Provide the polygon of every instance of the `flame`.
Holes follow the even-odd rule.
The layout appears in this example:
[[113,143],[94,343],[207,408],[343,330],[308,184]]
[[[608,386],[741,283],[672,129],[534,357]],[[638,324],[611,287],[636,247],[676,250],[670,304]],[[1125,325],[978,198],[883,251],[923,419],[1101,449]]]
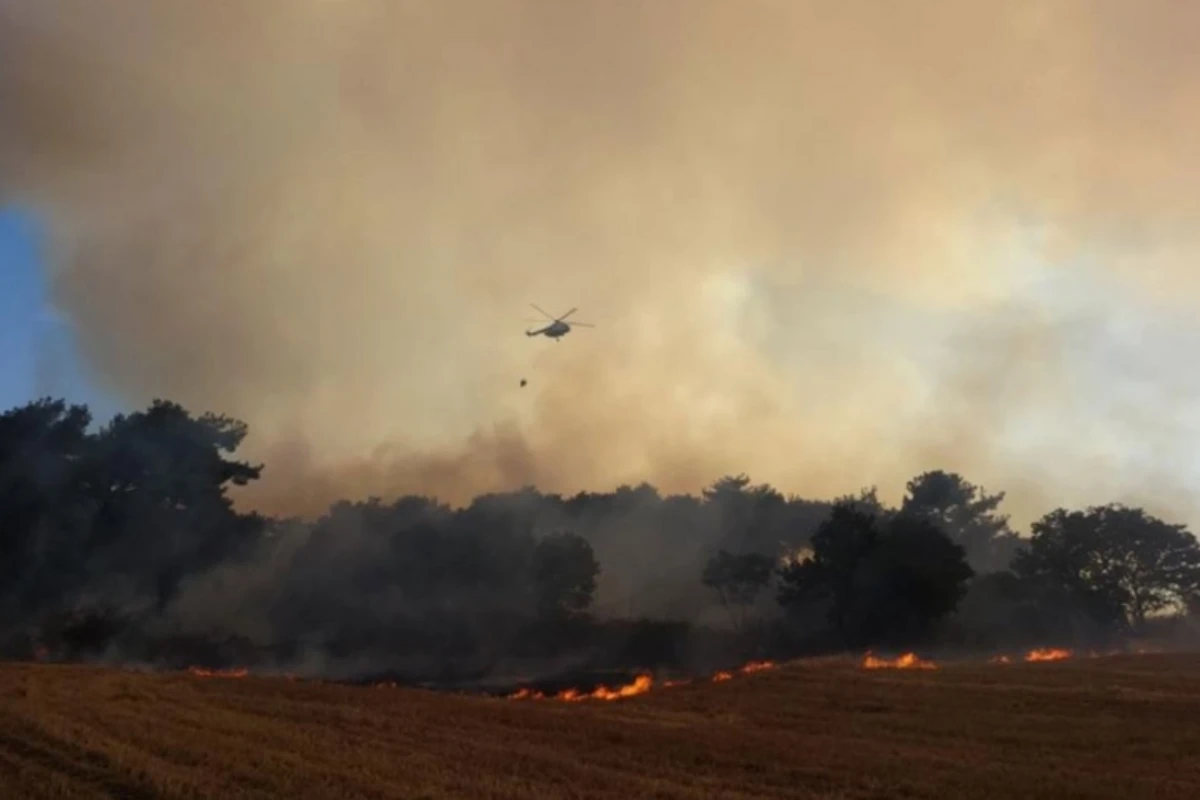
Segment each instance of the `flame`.
[[897,669],[914,669],[933,670],[938,668],[934,662],[920,659],[914,652],[906,653],[893,660],[882,659],[875,657],[868,652],[864,657],[861,667],[868,669],[890,668]]
[[771,661],[752,661],[738,668],[734,671],[723,670],[715,673],[711,679],[714,682],[723,682],[732,679],[735,673],[748,674],[769,670],[774,668],[778,665]]
[[194,676],[207,678],[210,677],[245,678],[249,673],[248,668],[239,668],[224,670],[219,669],[213,670],[194,666],[188,668],[188,672]]
[[[632,683],[612,689],[601,686],[590,692],[585,692],[578,689],[567,689],[552,695],[547,695],[529,688],[522,688],[506,696],[510,700],[535,699],[551,699],[566,702],[575,702],[587,700],[615,700],[648,693],[654,687],[654,678],[648,674],[641,674]],[[750,674],[773,669],[778,665],[771,661],[752,661],[732,671],[719,671],[711,676],[711,682],[724,682],[732,679],[736,673]],[[661,685],[666,688],[685,685],[691,683],[692,679],[665,680]]]
[[570,701],[596,699],[609,701],[643,694],[649,691],[653,685],[653,678],[647,673],[636,677],[633,683],[613,689],[602,686],[598,687],[590,693],[584,694],[568,690],[568,696],[563,699]]
[[[635,696],[649,692],[653,685],[653,677],[648,674],[643,674],[636,677],[632,683],[614,688],[600,686],[590,692],[586,692],[576,689],[566,689],[550,697],[552,699],[567,702],[576,702],[588,700],[601,700],[610,701]],[[523,688],[508,696],[509,699],[547,699],[547,695],[527,688]]]
[[[1091,658],[1100,658],[1121,655],[1133,654],[1142,655],[1157,652],[1153,647],[1139,646],[1131,650],[1117,649],[1103,652],[1091,651],[1080,654],[1065,648],[1038,648],[1026,652],[1020,659],[1026,662],[1043,662],[1064,660],[1078,657]],[[1004,664],[1009,664],[1013,662],[1013,658],[1007,655],[999,655],[989,659],[989,663]]]

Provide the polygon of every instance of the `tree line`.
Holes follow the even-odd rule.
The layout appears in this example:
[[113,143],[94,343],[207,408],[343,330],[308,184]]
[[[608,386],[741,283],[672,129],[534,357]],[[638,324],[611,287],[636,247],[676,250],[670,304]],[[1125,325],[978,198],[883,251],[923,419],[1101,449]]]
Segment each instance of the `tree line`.
[[885,508],[873,494],[838,500],[816,529],[805,552],[775,569],[773,559],[764,553],[720,551],[709,560],[703,578],[726,606],[740,608],[743,625],[746,611],[774,579],[778,587],[777,601],[791,622],[801,625],[824,646],[854,648],[938,643],[985,647],[1044,642],[1101,644],[1147,633],[1156,615],[1188,615],[1200,608],[1200,543],[1184,525],[1167,523],[1142,510],[1115,503],[1078,510],[1055,509],[1033,523],[1028,539],[1017,535],[997,510],[1005,495],[990,495],[956,474],[931,470],[911,480],[899,509]]
[[338,502],[316,520],[276,519],[237,510],[230,491],[259,479],[265,468],[236,458],[247,425],[216,413],[196,415],[167,400],[96,426],[87,407],[44,398],[0,414],[0,646],[7,657],[106,658],[172,663],[308,663],[328,672],[386,665],[416,675],[487,675],[509,666],[568,656],[588,665],[684,666],[738,658],[920,644],[981,649],[1030,642],[1100,641],[1142,633],[1165,614],[1181,618],[1200,604],[1200,546],[1186,527],[1119,504],[1049,512],[1020,537],[1000,510],[1005,494],[990,493],[949,471],[927,471],[909,482],[899,507],[888,508],[873,489],[830,501],[791,497],[741,476],[723,477],[697,495],[663,495],[648,485],[564,497],[529,489],[479,496],[462,509],[418,496]]

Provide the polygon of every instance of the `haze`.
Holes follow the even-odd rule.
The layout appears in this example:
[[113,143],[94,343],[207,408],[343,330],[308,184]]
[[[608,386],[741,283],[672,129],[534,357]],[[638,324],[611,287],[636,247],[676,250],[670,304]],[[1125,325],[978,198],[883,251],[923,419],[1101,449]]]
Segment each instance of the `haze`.
[[[55,296],[99,382],[134,405],[160,396],[248,421],[250,454],[270,465],[248,502],[270,513],[318,512],[333,498],[428,491],[450,501],[526,484],[564,493],[648,480],[665,491],[691,491],[737,471],[804,496],[828,496],[876,483],[890,499],[920,470],[943,466],[1010,495],[1009,510],[1023,520],[1056,506],[1124,499],[1163,513],[1193,514],[1186,488],[1195,478],[1198,235],[1199,7],[1177,2],[924,2],[433,0],[428,2],[129,0],[0,0],[0,190],[5,201],[31,208],[46,224]],[[523,336],[530,302],[597,324],[555,343]]]

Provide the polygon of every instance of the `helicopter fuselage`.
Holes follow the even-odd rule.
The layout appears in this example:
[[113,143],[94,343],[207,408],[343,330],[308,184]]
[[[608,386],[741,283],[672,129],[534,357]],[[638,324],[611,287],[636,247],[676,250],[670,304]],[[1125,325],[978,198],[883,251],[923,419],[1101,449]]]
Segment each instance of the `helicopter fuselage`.
[[544,335],[553,339],[557,339],[567,334],[570,330],[570,325],[561,321],[555,321],[546,327],[540,330],[527,332],[528,336],[540,335]]
[[557,342],[575,326],[596,327],[590,323],[578,322],[569,323],[564,320],[578,309],[573,308],[566,313],[558,317],[553,317],[535,304],[531,304],[532,308],[547,318],[548,323],[544,328],[524,331],[528,337],[543,335]]

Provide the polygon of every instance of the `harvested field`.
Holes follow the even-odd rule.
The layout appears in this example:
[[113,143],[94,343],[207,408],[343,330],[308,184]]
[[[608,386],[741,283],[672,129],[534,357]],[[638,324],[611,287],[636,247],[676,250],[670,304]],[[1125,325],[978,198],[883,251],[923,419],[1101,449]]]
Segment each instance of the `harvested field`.
[[699,682],[614,701],[511,700],[389,688],[363,688],[269,678],[208,678],[185,674],[143,674],[76,666],[0,665],[0,797],[343,798],[765,798],[1200,798],[1200,656],[1144,655],[1038,663],[949,665],[936,670],[863,670],[850,663],[804,662],[717,683]]

